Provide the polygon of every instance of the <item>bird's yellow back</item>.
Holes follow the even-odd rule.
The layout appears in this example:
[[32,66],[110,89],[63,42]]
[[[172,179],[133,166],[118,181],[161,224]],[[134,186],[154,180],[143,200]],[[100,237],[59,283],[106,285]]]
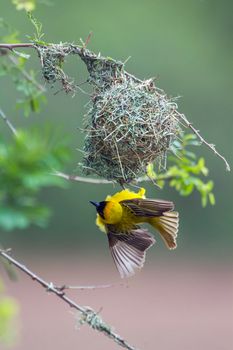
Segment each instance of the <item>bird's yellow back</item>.
[[138,192],[136,193],[127,189],[121,191],[116,193],[112,196],[108,195],[105,200],[106,201],[111,201],[118,202],[118,203],[124,200],[128,200],[138,198],[145,198],[145,190],[144,188],[140,188]]

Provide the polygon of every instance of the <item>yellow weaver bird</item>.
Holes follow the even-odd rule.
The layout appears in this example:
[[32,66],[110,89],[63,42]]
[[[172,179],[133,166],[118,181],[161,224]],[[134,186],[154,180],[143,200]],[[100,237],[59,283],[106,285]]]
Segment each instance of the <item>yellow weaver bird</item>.
[[116,266],[122,278],[131,276],[135,273],[135,269],[142,268],[144,263],[146,250],[150,248],[155,242],[154,238],[147,229],[139,227],[140,223],[148,223],[158,231],[169,249],[176,249],[176,239],[178,230],[179,220],[178,212],[173,211],[174,205],[172,202],[158,199],[150,199],[145,197],[145,189],[141,188],[138,193],[126,189],[116,193],[112,196],[108,195],[104,201],[98,202],[90,202],[96,207],[97,213],[96,223],[100,230],[107,233],[110,251]]

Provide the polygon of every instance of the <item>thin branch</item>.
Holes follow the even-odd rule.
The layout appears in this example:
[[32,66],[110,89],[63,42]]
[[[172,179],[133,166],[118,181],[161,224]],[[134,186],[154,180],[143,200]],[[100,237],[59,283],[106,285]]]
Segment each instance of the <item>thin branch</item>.
[[[33,48],[37,50],[37,46],[38,46],[42,47],[44,45],[36,45],[32,43],[12,43],[10,44],[0,43],[0,49],[7,49],[12,51],[16,48]],[[83,57],[84,51],[86,55],[88,51],[89,53],[89,55],[96,56],[93,52],[84,50],[86,49],[85,45],[84,43],[84,47],[80,48],[79,46],[75,45],[72,44],[73,49],[75,49],[75,53]],[[143,83],[143,81],[131,74],[127,72],[124,73],[129,77],[133,79],[139,83]],[[87,40],[86,44],[88,44],[88,42],[92,33],[90,33]],[[49,46],[53,44],[49,44],[45,46]]]
[[196,136],[200,139],[201,143],[203,143],[215,153],[219,158],[223,160],[226,166],[226,170],[229,171],[231,170],[230,166],[226,159],[217,151],[214,144],[210,144],[203,138],[198,130],[194,128],[192,124],[188,121],[184,115],[179,113],[179,118],[181,118],[186,125],[187,126],[191,129]]
[[81,318],[79,321],[80,324],[86,323],[92,328],[102,333],[116,342],[120,346],[129,350],[136,350],[136,348],[132,346],[119,335],[115,333],[112,329],[112,327],[105,323],[100,317],[97,312],[89,308],[80,306],[66,295],[64,291],[59,290],[59,288],[55,287],[53,283],[49,283],[37,275],[25,266],[16,260],[8,254],[8,250],[0,250],[0,255],[4,258],[10,263],[17,267],[20,270],[30,277],[39,284],[47,291],[52,293],[71,307],[75,309],[81,313]]
[[89,290],[102,289],[109,288],[114,286],[114,284],[107,284],[105,285],[95,285],[79,286],[74,286],[64,285],[60,287],[57,287],[57,289],[61,291],[68,290]]
[[[60,177],[65,179],[69,181],[75,181],[84,183],[97,184],[113,184],[116,182],[110,180],[102,179],[89,178],[85,177],[72,175],[57,171],[55,171],[55,172],[50,175],[52,175]],[[133,183],[138,183],[152,181],[152,179],[152,178],[145,175],[133,180]],[[177,176],[172,177],[174,176],[159,175],[157,178],[153,179],[153,180],[158,181],[162,180],[165,181],[169,181],[176,177]]]
[[93,34],[93,32],[91,31],[88,36],[84,43],[83,48],[84,49],[86,49],[88,44],[89,44],[91,37]]
[[13,44],[7,43],[9,44],[4,43],[0,43],[0,49],[7,49],[12,51],[16,48],[32,48],[36,49],[36,45],[32,43],[11,43]]
[[15,128],[6,116],[2,109],[0,109],[0,115],[11,131],[14,135],[17,135],[17,130]]
[[16,58],[12,55],[8,55],[8,59],[19,69],[21,73],[24,77],[27,80],[33,84],[36,88],[42,92],[46,92],[46,88],[37,82],[33,77],[28,74],[28,72],[23,69],[18,67],[18,62],[17,58]]
[[55,172],[51,174],[55,176],[61,177],[69,181],[76,181],[84,183],[99,184],[113,184],[114,182],[109,180],[101,179],[90,178],[78,176],[66,174],[62,172],[56,171]]

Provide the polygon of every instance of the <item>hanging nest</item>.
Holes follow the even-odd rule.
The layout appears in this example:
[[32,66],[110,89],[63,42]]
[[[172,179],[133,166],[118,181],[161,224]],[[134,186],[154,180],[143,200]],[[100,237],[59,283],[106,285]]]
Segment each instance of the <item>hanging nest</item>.
[[63,71],[63,65],[68,55],[77,55],[84,61],[89,73],[87,82],[93,86],[93,93],[88,104],[89,109],[84,118],[84,130],[85,136],[83,161],[81,165],[83,172],[87,175],[94,174],[109,180],[117,181],[121,184],[132,181],[145,174],[148,164],[154,163],[158,169],[166,167],[166,159],[168,150],[176,154],[178,142],[175,143],[182,131],[181,127],[189,127],[197,137],[225,162],[226,169],[230,171],[230,166],[224,157],[217,152],[214,145],[205,141],[199,132],[189,122],[184,115],[179,113],[175,100],[168,97],[163,90],[156,87],[152,79],[143,82],[125,71],[123,63],[90,51],[85,48],[90,38],[90,34],[82,47],[68,43],[52,44],[41,45],[36,43],[34,46],[37,50],[42,66],[42,72],[45,80],[53,86],[57,82],[65,92],[75,94],[79,86]]
[[166,154],[180,133],[179,121],[176,103],[167,97],[163,91],[155,87],[153,81],[149,80],[142,82],[138,80],[124,71],[124,66],[121,62],[117,62],[110,59],[96,59],[86,62],[90,76],[89,82],[94,85],[95,89],[89,109],[84,119],[85,126],[84,130],[86,134],[84,148],[83,170],[86,175],[92,174],[96,174],[109,180],[114,180],[121,183],[130,182],[146,172],[146,168],[148,164],[155,161],[158,165],[166,161]]
[[179,124],[179,114],[174,100],[168,98],[164,92],[155,86],[153,80],[141,81],[124,70],[124,63],[95,54],[85,48],[79,48],[71,44],[55,44],[47,46],[37,46],[38,53],[42,64],[42,70],[45,80],[53,85],[60,81],[63,91],[75,93],[77,87],[69,78],[62,69],[65,58],[69,55],[78,54],[86,65],[89,73],[88,81],[94,88],[88,111],[84,119],[84,130],[85,134],[84,155],[82,166],[83,171],[86,175],[95,174],[109,180],[113,180],[120,183],[129,182],[146,173],[146,168],[149,163],[166,164],[166,153],[173,147],[175,139],[179,136],[181,130]]

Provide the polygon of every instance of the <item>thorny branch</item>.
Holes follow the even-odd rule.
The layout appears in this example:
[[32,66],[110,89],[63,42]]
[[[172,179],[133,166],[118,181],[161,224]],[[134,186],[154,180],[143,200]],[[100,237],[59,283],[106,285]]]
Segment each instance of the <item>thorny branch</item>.
[[0,115],[1,117],[9,128],[14,135],[17,135],[17,132],[15,128],[6,116],[4,112],[3,113],[2,109],[0,109]]
[[69,181],[76,181],[85,183],[100,184],[113,184],[113,181],[108,180],[104,179],[98,179],[85,177],[73,175],[66,174],[62,172],[56,171],[51,174],[62,178],[63,178]]
[[[214,145],[209,143],[201,136],[199,132],[185,117],[185,116],[179,113],[179,117],[183,122],[185,126],[191,129],[196,136],[200,139],[201,143],[203,143],[215,153],[219,158],[223,160],[226,166],[226,170],[230,172],[230,166],[226,159],[217,151]],[[14,52],[14,49],[19,48],[32,48],[36,49],[38,53],[39,53],[38,49],[40,45],[32,43],[23,43],[7,44],[3,43],[1,44],[0,45],[0,51],[1,49],[4,53],[4,50],[9,50],[13,52]],[[72,48],[72,52],[73,54],[77,54],[83,59],[89,55],[90,57],[94,59],[97,57],[95,54],[88,50],[86,50],[86,47],[80,47],[76,45],[70,44],[70,48]],[[141,80],[126,72],[125,73],[125,74],[139,82],[143,83]],[[90,181],[84,181],[86,182],[97,183],[106,183],[101,180],[98,182],[94,179],[93,178],[94,181],[92,182],[92,179],[88,179]],[[83,178],[80,179],[77,177],[76,181],[82,181],[83,183]],[[74,180],[72,177],[70,180]]]
[[90,285],[80,286],[76,286],[64,285],[60,287],[57,287],[57,289],[61,291],[68,290],[88,290],[103,289],[113,287],[113,284],[107,284],[103,285]]
[[8,49],[12,51],[16,48],[35,48],[35,45],[31,43],[21,43],[7,44],[3,43],[5,44],[0,44],[0,48],[3,49]]
[[132,346],[125,340],[119,335],[112,330],[112,327],[107,324],[103,321],[99,315],[99,313],[90,308],[81,306],[74,301],[66,295],[64,291],[57,287],[52,283],[47,282],[39,276],[37,275],[24,265],[8,254],[9,250],[4,250],[0,249],[0,255],[10,263],[17,267],[20,270],[30,277],[39,284],[47,291],[52,293],[71,307],[78,311],[80,313],[79,322],[81,324],[88,324],[92,328],[102,333],[106,336],[110,338],[119,345],[124,348],[130,350],[136,350],[136,348]]
[[216,149],[214,144],[210,144],[203,138],[198,130],[194,128],[192,124],[186,119],[184,115],[180,114],[179,116],[183,121],[193,132],[200,140],[202,144],[203,143],[214,152],[217,156],[223,160],[226,166],[226,170],[229,171],[231,170],[230,167],[229,163],[227,161]]

